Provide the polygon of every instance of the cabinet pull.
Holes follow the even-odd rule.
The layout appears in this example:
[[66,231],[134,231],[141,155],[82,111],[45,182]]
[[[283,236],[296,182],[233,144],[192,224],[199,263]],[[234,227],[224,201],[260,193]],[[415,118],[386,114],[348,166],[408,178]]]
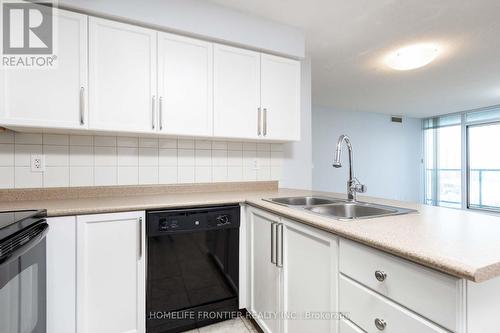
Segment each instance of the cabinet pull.
[[375,277],[379,282],[383,282],[387,278],[387,274],[383,271],[378,270],[376,271],[375,272]]
[[261,136],[261,107],[258,107],[258,113],[257,130],[258,136]]
[[263,135],[266,136],[267,136],[267,108],[263,108]]
[[80,87],[80,99],[79,103],[80,119],[80,125],[84,125],[85,123],[84,115],[85,109],[85,89],[84,87]]
[[143,220],[141,216],[139,219],[139,258],[142,258],[142,224]]
[[277,224],[278,223],[274,222],[272,223],[271,224],[271,262],[272,264],[276,264],[276,247],[275,243],[276,233],[276,228]]
[[163,128],[163,97],[160,96],[159,99],[159,129],[162,130]]
[[386,328],[387,324],[383,319],[376,318],[374,322],[377,329],[381,331],[382,331]]
[[276,251],[277,255],[277,264],[276,264],[279,268],[283,267],[283,224],[281,223],[279,224],[278,225],[279,230],[277,233],[277,241],[276,243],[277,247]]
[[155,127],[155,108],[156,100],[156,96],[153,95],[152,98],[152,128],[154,131]]

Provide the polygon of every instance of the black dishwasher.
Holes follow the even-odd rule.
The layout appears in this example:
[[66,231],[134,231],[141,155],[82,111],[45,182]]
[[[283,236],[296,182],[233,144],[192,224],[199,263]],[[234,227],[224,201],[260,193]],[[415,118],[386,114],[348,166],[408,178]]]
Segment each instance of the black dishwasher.
[[147,301],[146,305],[147,333],[180,332],[235,317],[238,310],[239,246],[240,206],[220,206],[214,207],[152,211],[147,211]]

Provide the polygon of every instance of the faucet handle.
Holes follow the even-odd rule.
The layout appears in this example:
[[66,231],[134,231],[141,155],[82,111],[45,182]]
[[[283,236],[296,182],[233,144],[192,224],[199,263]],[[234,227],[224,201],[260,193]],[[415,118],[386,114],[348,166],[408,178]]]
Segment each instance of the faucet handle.
[[354,181],[351,186],[351,190],[357,193],[364,193],[368,190],[367,189],[366,185],[361,184],[357,178],[354,178]]
[[366,185],[361,184],[357,184],[355,185],[354,186],[354,190],[358,193],[364,193],[368,190],[367,189]]

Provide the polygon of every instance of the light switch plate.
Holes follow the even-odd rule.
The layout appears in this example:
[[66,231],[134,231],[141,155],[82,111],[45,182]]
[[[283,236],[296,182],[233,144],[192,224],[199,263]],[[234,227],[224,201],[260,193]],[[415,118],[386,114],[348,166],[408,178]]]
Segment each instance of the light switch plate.
[[45,159],[44,155],[37,154],[33,154],[32,156],[31,154],[31,171],[34,172],[44,172],[45,170]]

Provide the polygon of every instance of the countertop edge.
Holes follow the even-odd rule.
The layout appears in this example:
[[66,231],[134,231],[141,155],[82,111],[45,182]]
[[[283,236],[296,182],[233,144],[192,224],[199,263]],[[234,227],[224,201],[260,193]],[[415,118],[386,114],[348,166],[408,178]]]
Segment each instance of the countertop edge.
[[270,204],[278,206],[274,208],[264,201],[260,200],[247,200],[245,204],[283,216],[297,222],[305,224],[332,234],[351,240],[364,245],[412,262],[447,274],[457,278],[462,278],[472,282],[479,283],[492,279],[500,275],[492,272],[496,271],[500,271],[500,263],[484,267],[476,270],[471,268],[464,269],[464,267],[455,267],[445,263],[433,262],[426,260],[415,254],[402,251],[394,247],[390,247],[385,244],[381,244],[367,238],[360,237],[356,235],[343,232],[339,230],[328,229],[321,226],[321,225],[310,220],[306,220],[295,214],[293,209],[275,204]]
[[247,204],[285,217],[303,224],[311,226],[318,229],[359,243],[395,256],[458,278],[462,278],[472,282],[480,283],[494,278],[500,276],[500,262],[479,268],[466,267],[466,265],[456,266],[452,264],[434,260],[427,260],[416,253],[404,251],[396,247],[393,247],[353,233],[344,232],[333,227],[329,229],[324,227],[318,222],[313,221],[314,217],[312,214],[310,219],[306,219],[300,216],[299,212],[291,208],[267,202],[260,199],[251,199],[243,196],[235,195],[235,199],[220,199],[197,201],[191,201],[173,202],[166,204],[159,204],[143,205],[145,204],[132,205],[101,207],[94,209],[85,208],[73,209],[47,209],[47,217],[56,217],[80,215],[86,215],[133,211],[201,206],[221,205],[230,204]]
[[102,207],[95,209],[63,209],[59,210],[55,209],[51,209],[47,210],[47,218],[80,215],[87,215],[111,213],[150,210],[156,210],[174,208],[201,207],[217,205],[242,204],[246,203],[246,199],[236,199],[234,200],[215,200],[208,202],[207,201],[199,202],[195,201],[191,202],[185,202],[181,203],[177,202],[161,205],[156,204],[148,205],[139,205],[135,206],[131,205],[122,206]]

